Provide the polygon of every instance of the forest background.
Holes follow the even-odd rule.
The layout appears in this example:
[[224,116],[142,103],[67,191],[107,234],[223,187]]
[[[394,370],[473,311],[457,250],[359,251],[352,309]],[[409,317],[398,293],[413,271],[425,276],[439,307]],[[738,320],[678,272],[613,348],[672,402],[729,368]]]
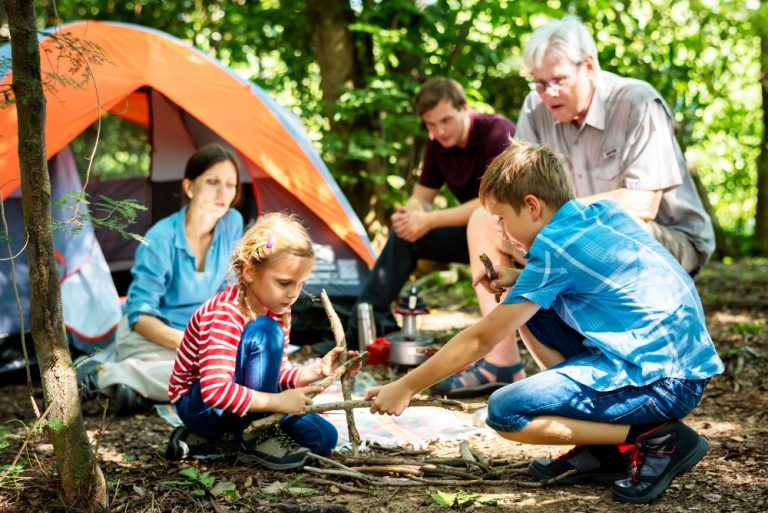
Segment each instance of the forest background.
[[[528,88],[520,57],[531,31],[566,12],[578,15],[596,37],[602,68],[649,82],[659,90],[674,112],[677,134],[718,225],[718,256],[726,261],[741,255],[768,254],[768,84],[768,0],[735,1],[662,1],[650,0],[563,2],[456,0],[297,0],[293,1],[113,0],[60,1],[36,1],[38,30],[83,18],[129,22],[169,32],[221,60],[244,78],[258,83],[301,118],[340,185],[375,240],[381,240],[392,206],[406,198],[417,175],[426,132],[410,107],[413,94],[427,77],[448,74],[463,83],[475,110],[501,112],[515,121]],[[30,217],[30,279],[43,301],[33,301],[32,326],[48,411],[39,414],[31,385],[26,399],[32,399],[36,420],[20,451],[44,424],[55,454],[64,502],[104,509],[110,489],[112,500],[132,499],[145,512],[144,482],[154,481],[174,465],[164,462],[148,477],[142,463],[132,468],[132,479],[111,461],[106,482],[98,463],[106,452],[124,451],[131,421],[106,429],[96,448],[113,434],[119,441],[94,457],[83,422],[61,318],[60,296],[51,253],[50,222],[39,207],[48,207],[32,150],[24,153],[27,169],[25,190],[41,198],[25,202],[25,220]],[[717,415],[736,405],[742,409],[728,417],[745,421],[729,440],[745,445],[734,448],[720,433],[708,432],[717,452],[711,476],[726,477],[714,489],[709,473],[700,478],[718,493],[701,496],[693,510],[727,497],[765,511],[765,503],[753,499],[764,495],[764,419],[765,377],[764,350],[765,267],[760,263],[750,274],[733,265],[738,285],[726,284],[728,311],[716,312],[709,321],[729,370],[710,397],[723,397],[702,414],[704,428],[712,430]],[[7,1],[17,51],[13,76],[31,73],[14,85],[18,107],[27,106],[26,141],[35,143],[42,127],[41,92],[31,91],[39,71],[27,65],[35,40],[33,0]],[[104,177],[147,174],[150,159],[147,133],[112,117],[104,118],[94,172]],[[10,501],[13,511],[30,511],[30,505],[45,504],[55,493],[16,486],[9,495],[0,494],[0,510]],[[149,424],[138,436],[144,451],[163,445],[168,429]],[[37,487],[22,473],[36,470],[21,463],[19,451],[1,476]],[[72,145],[84,169],[95,140],[95,131],[88,131]],[[705,288],[702,296],[710,309],[726,296],[720,289]],[[0,405],[11,408],[11,418],[27,418],[13,398]],[[716,262],[704,271],[725,279],[728,267]],[[155,494],[171,495],[161,482],[149,495],[153,511]],[[6,13],[0,11],[0,38],[8,36]],[[10,447],[1,438],[18,435],[6,430],[0,437],[0,450]],[[155,465],[157,454],[144,453],[140,459]],[[679,503],[673,502],[658,511],[679,511]],[[155,440],[147,445],[148,432],[155,432]],[[680,498],[690,505],[688,489]],[[116,493],[122,478],[126,492]],[[37,462],[45,477],[53,475]],[[736,316],[729,308],[744,307]],[[456,201],[445,195],[443,205]]]
[[[412,97],[422,81],[442,74],[458,79],[466,89],[472,109],[503,114],[515,121],[529,87],[522,66],[522,53],[531,31],[555,17],[576,13],[596,38],[602,69],[650,82],[663,96],[674,113],[678,138],[690,166],[696,171],[718,222],[718,257],[723,258],[768,253],[768,154],[762,153],[766,130],[764,70],[768,61],[768,2],[757,0],[591,0],[582,2],[518,0],[221,0],[41,0],[36,2],[40,29],[85,18],[129,22],[168,32],[213,55],[246,79],[257,83],[301,118],[333,174],[374,240],[381,241],[393,205],[406,199],[416,179],[426,132],[412,110]],[[94,170],[103,177],[147,174],[150,166],[147,133],[109,114],[104,120]],[[73,145],[84,170],[96,132],[86,131]],[[448,206],[455,201],[448,192],[441,201]]]

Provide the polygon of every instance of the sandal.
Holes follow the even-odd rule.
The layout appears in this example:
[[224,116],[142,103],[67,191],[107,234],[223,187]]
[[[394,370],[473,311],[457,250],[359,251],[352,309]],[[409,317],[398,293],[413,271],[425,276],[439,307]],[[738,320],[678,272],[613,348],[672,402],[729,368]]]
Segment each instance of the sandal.
[[[437,383],[430,388],[430,394],[455,399],[487,395],[496,390],[514,382],[513,378],[516,373],[524,369],[522,362],[509,366],[498,366],[488,363],[483,358],[459,372]],[[496,377],[496,381],[490,381],[480,369],[484,369]]]

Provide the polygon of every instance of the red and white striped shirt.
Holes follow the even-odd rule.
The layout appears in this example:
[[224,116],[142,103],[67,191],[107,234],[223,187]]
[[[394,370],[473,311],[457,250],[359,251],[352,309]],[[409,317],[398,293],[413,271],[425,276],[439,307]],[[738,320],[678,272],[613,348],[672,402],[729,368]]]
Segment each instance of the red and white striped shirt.
[[[188,324],[178,351],[169,384],[169,397],[173,404],[185,396],[196,381],[200,380],[202,398],[205,404],[242,416],[246,414],[256,391],[233,382],[238,348],[246,322],[239,305],[240,289],[238,285],[232,285],[205,302],[193,315]],[[278,377],[278,386],[280,390],[297,387],[301,367],[290,367],[285,349]],[[290,308],[286,315],[287,325],[283,323],[282,315],[271,312],[266,314],[281,323],[284,334],[284,348],[288,347],[290,328]]]

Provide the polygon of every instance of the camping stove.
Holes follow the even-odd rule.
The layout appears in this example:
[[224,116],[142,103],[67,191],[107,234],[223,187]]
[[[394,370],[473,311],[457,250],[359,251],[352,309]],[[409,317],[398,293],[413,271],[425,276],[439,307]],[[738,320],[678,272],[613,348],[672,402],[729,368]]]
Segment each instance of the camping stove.
[[396,312],[402,316],[402,331],[392,334],[387,337],[390,343],[390,362],[397,365],[414,366],[423,363],[433,352],[431,348],[434,338],[421,334],[419,326],[420,316],[429,312],[419,294],[417,286],[411,286],[407,293],[401,296]]

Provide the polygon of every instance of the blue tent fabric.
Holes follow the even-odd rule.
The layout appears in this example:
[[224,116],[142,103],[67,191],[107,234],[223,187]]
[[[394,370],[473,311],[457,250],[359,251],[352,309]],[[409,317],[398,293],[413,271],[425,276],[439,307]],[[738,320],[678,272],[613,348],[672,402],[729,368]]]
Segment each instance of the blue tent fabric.
[[[90,352],[111,342],[121,315],[120,301],[113,283],[108,266],[95,236],[93,227],[87,217],[88,211],[86,204],[80,203],[75,212],[75,202],[66,199],[67,194],[76,193],[83,188],[70,150],[66,148],[57,154],[49,164],[51,171],[52,217],[57,228],[54,232],[54,243],[61,282],[61,289],[64,320],[72,345],[82,352]],[[16,256],[13,261],[18,293],[24,320],[24,330],[28,332],[30,325],[30,290],[27,251],[23,250],[26,243],[21,200],[20,195],[14,195],[5,202],[4,209],[8,222],[8,236],[12,253]],[[12,281],[10,257],[0,261],[0,338],[21,331],[21,319]]]

